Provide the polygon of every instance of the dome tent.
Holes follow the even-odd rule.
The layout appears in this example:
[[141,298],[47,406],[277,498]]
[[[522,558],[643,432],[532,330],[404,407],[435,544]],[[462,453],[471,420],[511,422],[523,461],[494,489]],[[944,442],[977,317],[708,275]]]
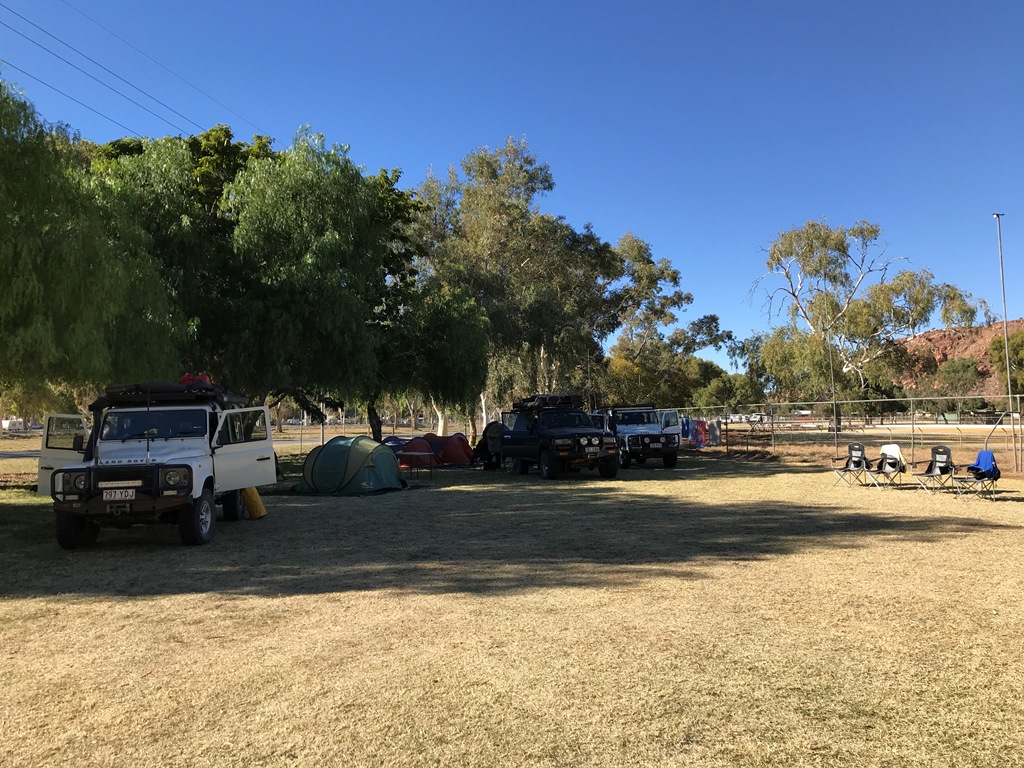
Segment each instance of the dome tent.
[[400,468],[419,468],[440,467],[442,464],[432,447],[423,437],[414,437],[410,439],[389,438],[384,442],[396,455]]
[[394,452],[389,448],[365,436],[351,437],[335,437],[322,446],[317,446],[307,455],[303,468],[303,478],[294,489],[300,493],[342,495],[358,495],[404,488],[408,485],[401,473]]
[[466,466],[472,463],[473,451],[465,435],[461,431],[452,435],[442,437],[432,433],[425,434],[423,438],[430,446],[442,465],[451,466]]

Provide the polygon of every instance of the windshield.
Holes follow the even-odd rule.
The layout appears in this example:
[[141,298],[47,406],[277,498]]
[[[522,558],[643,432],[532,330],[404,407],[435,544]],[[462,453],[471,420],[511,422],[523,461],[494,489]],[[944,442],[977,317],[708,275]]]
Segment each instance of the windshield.
[[623,411],[616,414],[617,423],[621,425],[639,425],[656,424],[658,421],[655,413],[642,411]]
[[593,429],[593,423],[589,416],[580,411],[547,411],[540,414],[540,423],[542,427],[547,428],[576,427],[585,427]]
[[207,435],[207,412],[201,409],[181,410],[151,410],[127,411],[121,410],[108,412],[103,419],[100,436],[101,440],[122,441],[133,439],[165,439],[177,437],[202,437]]

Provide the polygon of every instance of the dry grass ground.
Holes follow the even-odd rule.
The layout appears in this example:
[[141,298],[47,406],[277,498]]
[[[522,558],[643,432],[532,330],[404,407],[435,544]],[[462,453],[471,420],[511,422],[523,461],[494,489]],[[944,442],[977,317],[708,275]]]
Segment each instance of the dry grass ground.
[[1024,535],[1020,480],[1005,480],[995,501],[895,490],[835,487],[819,463],[741,462],[710,456],[688,456],[675,469],[635,468],[608,482],[589,472],[552,482],[479,471],[437,471],[427,487],[365,499],[267,495],[268,518],[220,525],[213,545],[182,547],[173,528],[104,532],[96,549],[67,553],[55,547],[47,507],[20,491],[0,494],[0,766],[463,766],[1009,766],[1024,763]]

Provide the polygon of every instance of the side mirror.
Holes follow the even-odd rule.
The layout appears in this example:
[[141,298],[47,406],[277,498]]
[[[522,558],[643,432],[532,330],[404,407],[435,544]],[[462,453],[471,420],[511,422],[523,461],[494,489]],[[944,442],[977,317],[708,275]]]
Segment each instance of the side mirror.
[[72,445],[72,449],[78,452],[84,452],[84,444],[85,440],[83,435],[79,434],[74,436]]

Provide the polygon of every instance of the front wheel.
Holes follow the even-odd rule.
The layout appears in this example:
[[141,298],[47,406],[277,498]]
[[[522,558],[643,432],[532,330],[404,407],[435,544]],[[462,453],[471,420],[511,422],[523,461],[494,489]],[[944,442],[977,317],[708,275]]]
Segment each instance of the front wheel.
[[631,458],[628,451],[623,445],[619,447],[617,463],[620,468],[624,469],[628,469],[631,462]]
[[548,450],[542,450],[539,455],[538,466],[541,477],[548,480],[553,480],[558,478],[558,469],[556,461]]
[[200,545],[208,543],[213,538],[214,522],[214,500],[211,492],[206,489],[195,501],[192,506],[184,509],[179,514],[178,523],[180,535],[183,543],[190,545]]
[[669,454],[665,454],[663,457],[664,466],[667,468],[673,468],[677,465],[678,457],[677,453],[674,452]]
[[76,514],[63,511],[55,511],[56,540],[61,548],[67,550],[75,550],[81,547],[95,545],[100,529],[99,525]]
[[617,476],[618,468],[618,460],[612,457],[608,457],[601,460],[598,467],[600,476],[606,478],[614,478]]

